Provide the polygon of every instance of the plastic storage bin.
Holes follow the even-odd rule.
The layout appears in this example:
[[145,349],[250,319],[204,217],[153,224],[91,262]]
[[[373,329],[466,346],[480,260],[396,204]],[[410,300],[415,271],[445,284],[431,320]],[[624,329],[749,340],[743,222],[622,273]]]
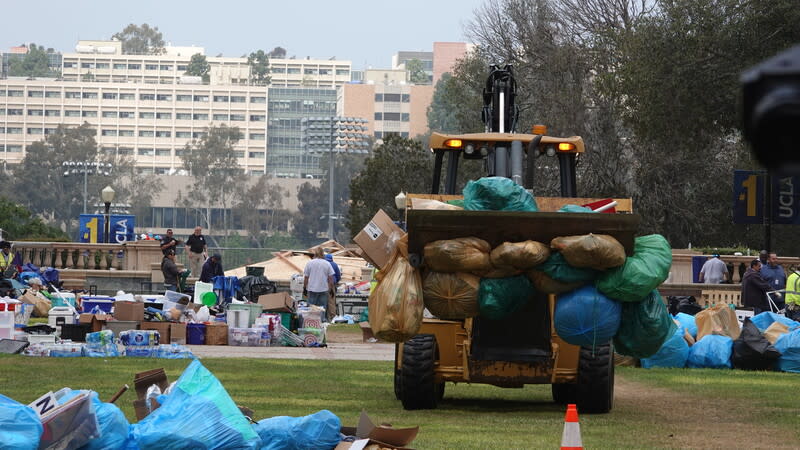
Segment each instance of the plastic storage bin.
[[186,341],[188,345],[205,345],[205,334],[206,328],[205,324],[199,323],[188,323],[187,326],[187,339]]
[[248,311],[249,315],[247,327],[251,326],[260,315],[263,311],[263,306],[259,304],[255,303],[239,304],[232,303],[227,306],[227,311],[244,310]]
[[55,344],[56,336],[53,334],[46,335],[42,335],[26,334],[26,340],[31,344]]
[[262,338],[263,328],[229,328],[228,345],[233,346],[263,346]]
[[164,300],[176,303],[181,303],[181,299],[185,299],[183,302],[184,305],[192,301],[192,297],[187,294],[180,293],[173,291],[165,291],[164,296]]
[[13,311],[2,311],[0,314],[0,339],[13,339],[15,328],[15,322],[14,320],[15,316]]

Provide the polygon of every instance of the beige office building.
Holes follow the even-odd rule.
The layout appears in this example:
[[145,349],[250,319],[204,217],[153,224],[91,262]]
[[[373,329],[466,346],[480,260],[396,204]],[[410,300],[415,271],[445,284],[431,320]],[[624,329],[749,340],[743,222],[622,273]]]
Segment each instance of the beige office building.
[[[164,54],[158,55],[122,55],[120,41],[79,41],[75,53],[64,53],[62,64],[62,78],[67,81],[92,81],[102,82],[160,84],[195,83],[200,82],[184,75],[192,56],[197,53],[204,54],[203,47],[180,47],[166,46]],[[351,62],[332,59],[271,59],[269,61],[271,86],[282,87],[335,88],[351,80]],[[216,57],[206,56],[210,69],[209,85],[250,85],[250,67],[247,62],[247,58],[235,57]]]

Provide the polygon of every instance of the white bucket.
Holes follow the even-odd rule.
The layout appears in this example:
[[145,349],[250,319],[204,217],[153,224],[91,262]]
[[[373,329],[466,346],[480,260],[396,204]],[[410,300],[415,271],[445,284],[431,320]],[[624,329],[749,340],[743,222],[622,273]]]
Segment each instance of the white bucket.
[[249,320],[249,311],[244,309],[238,310],[234,309],[232,310],[228,310],[226,314],[227,314],[226,319],[228,326],[232,328],[247,328]]

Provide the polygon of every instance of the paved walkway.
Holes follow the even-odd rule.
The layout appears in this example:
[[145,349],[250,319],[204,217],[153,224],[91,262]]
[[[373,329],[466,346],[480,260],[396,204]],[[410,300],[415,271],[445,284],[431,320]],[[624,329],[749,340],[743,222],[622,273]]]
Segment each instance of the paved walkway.
[[250,347],[226,346],[188,345],[192,352],[200,358],[207,357],[267,358],[290,359],[312,359],[394,361],[394,344],[342,344],[332,343],[328,347],[316,348],[290,347]]

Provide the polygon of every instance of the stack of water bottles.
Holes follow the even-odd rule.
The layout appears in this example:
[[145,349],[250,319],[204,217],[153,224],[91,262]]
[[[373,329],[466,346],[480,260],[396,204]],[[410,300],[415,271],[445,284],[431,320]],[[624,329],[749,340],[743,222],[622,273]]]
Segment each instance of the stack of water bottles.
[[120,343],[125,347],[125,356],[140,357],[158,357],[158,347],[160,343],[160,335],[158,331],[154,330],[127,330],[120,333]]
[[115,341],[113,331],[109,330],[104,330],[86,334],[86,343],[84,347],[85,356],[94,357],[116,357],[120,355]]

